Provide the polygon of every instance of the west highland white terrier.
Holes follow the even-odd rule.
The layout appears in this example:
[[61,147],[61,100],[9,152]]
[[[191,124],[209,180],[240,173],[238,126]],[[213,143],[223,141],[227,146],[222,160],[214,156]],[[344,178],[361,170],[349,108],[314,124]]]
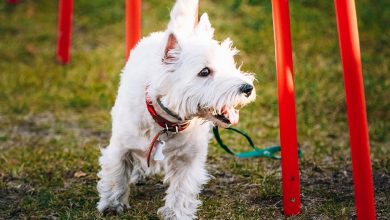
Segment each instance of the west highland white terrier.
[[165,205],[158,210],[158,215],[164,219],[196,219],[196,210],[201,203],[198,199],[199,191],[209,178],[205,166],[212,125],[227,127],[239,121],[239,109],[255,99],[252,74],[242,72],[236,65],[233,57],[238,51],[232,47],[231,39],[227,39],[220,43],[213,39],[214,31],[205,12],[197,22],[198,0],[178,0],[170,14],[171,19],[165,32],[152,33],[149,37],[143,38],[133,50],[121,76],[120,84],[115,104],[112,110],[112,136],[108,147],[101,149],[99,180],[97,187],[100,197],[97,208],[101,213],[110,210],[120,213],[129,208],[129,183],[136,183],[142,180],[148,175],[160,173],[164,174],[164,183],[169,184],[165,198]]

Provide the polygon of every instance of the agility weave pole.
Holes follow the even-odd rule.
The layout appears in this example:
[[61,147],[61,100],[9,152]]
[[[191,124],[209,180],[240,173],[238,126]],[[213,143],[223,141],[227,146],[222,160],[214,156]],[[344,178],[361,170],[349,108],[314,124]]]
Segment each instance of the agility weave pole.
[[59,0],[58,13],[58,29],[57,50],[56,55],[57,59],[61,64],[65,64],[69,63],[70,59],[71,39],[72,26],[73,8],[73,0]]
[[[334,0],[336,15],[341,57],[342,58],[347,107],[348,120],[350,133],[350,140],[355,196],[355,204],[358,219],[376,219],[369,143],[369,140],[361,62],[358,31],[355,4],[354,0]],[[296,129],[296,122],[294,92],[290,25],[288,0],[272,0],[272,7],[274,30],[276,63],[278,87],[279,114],[280,126],[280,135],[282,150],[282,172],[283,204],[284,214],[287,216],[299,214],[300,210],[300,195],[298,161],[296,151],[297,146]]]
[[[355,204],[358,219],[376,219],[374,199],[373,184],[370,155],[369,140],[365,101],[358,32],[355,4],[354,0],[334,0],[336,15],[341,57],[342,58],[347,107],[348,121],[350,133],[350,140],[355,196]],[[300,197],[298,161],[296,151],[297,146],[295,109],[291,42],[288,0],[272,0],[272,8],[274,29],[275,45],[276,67],[277,71],[280,131],[280,135],[282,150],[282,174],[283,202],[284,214],[287,216],[299,214],[300,210]]]
[[5,1],[9,4],[18,4],[19,2],[19,0],[7,0]]
[[141,0],[126,0],[126,7],[125,5],[126,11],[126,19],[125,23],[126,27],[126,59],[128,59],[130,54],[130,52],[135,46],[139,40],[141,36]]
[[300,181],[298,159],[298,143],[297,138],[296,115],[294,89],[294,82],[292,58],[292,50],[291,41],[290,22],[289,7],[288,0],[272,0],[272,13],[274,30],[275,52],[277,79],[279,114],[280,134],[282,177],[283,205],[284,214],[288,216],[300,214]]
[[370,155],[369,136],[368,131],[366,109],[362,71],[357,20],[354,0],[334,0],[336,15],[338,32],[339,44],[344,76],[344,83],[346,98],[347,110],[350,138],[351,155],[355,197],[355,204],[358,219],[370,220],[376,218],[376,214],[374,200],[373,181]]

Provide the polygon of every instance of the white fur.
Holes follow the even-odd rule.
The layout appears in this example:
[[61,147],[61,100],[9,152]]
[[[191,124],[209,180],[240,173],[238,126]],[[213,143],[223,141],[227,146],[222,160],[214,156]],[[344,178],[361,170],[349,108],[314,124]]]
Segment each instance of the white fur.
[[[208,144],[212,122],[205,119],[211,119],[211,113],[221,113],[223,107],[242,106],[255,99],[255,91],[248,98],[238,90],[245,83],[253,85],[253,76],[242,72],[237,69],[233,57],[238,51],[231,48],[232,42],[228,39],[221,43],[213,39],[213,30],[206,14],[202,15],[198,25],[194,28],[195,16],[198,0],[178,0],[171,13],[171,20],[165,32],[154,33],[140,41],[138,45],[134,48],[121,76],[121,80],[116,101],[112,111],[112,135],[109,146],[101,151],[98,188],[100,199],[97,207],[100,212],[111,209],[119,213],[129,207],[128,197],[129,193],[128,184],[143,180],[145,176],[161,172],[165,174],[164,183],[169,184],[165,199],[165,205],[157,211],[163,219],[196,219],[196,210],[201,203],[197,198],[203,184],[207,182],[208,176],[205,166]],[[148,85],[149,98],[156,104],[156,98],[160,96],[164,105],[184,118],[191,120],[190,126],[179,134],[169,133],[168,137],[162,137],[167,142],[164,151],[165,159],[161,161],[151,161],[151,166],[147,168],[146,157],[146,151],[154,135],[161,131],[161,127],[155,123],[147,110],[145,102],[145,89]],[[169,34],[174,34],[178,41],[176,47],[168,51],[169,59],[163,60]],[[212,74],[207,77],[201,77],[197,74],[206,66],[212,70]],[[153,105],[159,114],[172,121],[178,121],[164,112],[158,105]]]

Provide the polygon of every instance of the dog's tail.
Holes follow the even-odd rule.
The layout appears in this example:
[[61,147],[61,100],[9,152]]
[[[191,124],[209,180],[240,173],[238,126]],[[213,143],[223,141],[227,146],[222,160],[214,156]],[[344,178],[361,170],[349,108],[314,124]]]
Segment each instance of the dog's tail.
[[176,0],[176,2],[170,14],[171,19],[168,25],[168,30],[180,35],[184,35],[184,36],[192,33],[195,27],[198,23],[198,10],[199,0]]

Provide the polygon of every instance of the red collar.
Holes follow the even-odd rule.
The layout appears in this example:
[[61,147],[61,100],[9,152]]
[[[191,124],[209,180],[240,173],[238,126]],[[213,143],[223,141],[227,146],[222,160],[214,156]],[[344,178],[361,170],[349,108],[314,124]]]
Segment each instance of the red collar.
[[152,102],[149,98],[146,92],[146,105],[149,112],[152,117],[156,123],[162,127],[165,131],[175,132],[178,133],[184,130],[189,126],[190,122],[189,120],[185,121],[181,123],[175,123],[168,120],[157,114]]

